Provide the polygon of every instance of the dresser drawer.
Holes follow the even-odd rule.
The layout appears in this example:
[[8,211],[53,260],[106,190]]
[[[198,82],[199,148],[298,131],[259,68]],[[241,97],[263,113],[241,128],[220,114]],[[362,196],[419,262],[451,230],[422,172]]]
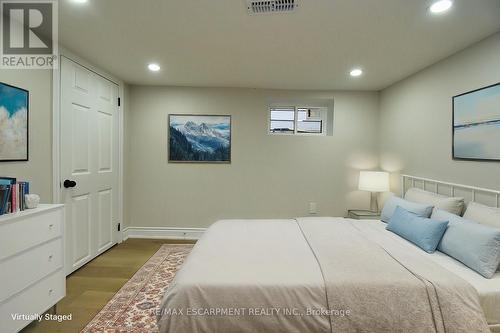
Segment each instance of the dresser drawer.
[[64,212],[62,208],[37,214],[29,215],[22,219],[11,222],[0,224],[0,260],[11,256],[17,253],[54,238],[62,236],[62,227]]
[[61,237],[56,239],[42,245],[33,248],[20,254],[8,258],[0,262],[0,287],[0,302],[1,302],[55,271],[63,267],[63,261],[62,254],[63,248]]
[[47,310],[65,296],[65,277],[64,270],[61,269],[40,281],[36,284],[30,287],[14,297],[0,304],[0,332],[5,333],[16,332],[26,326],[31,320],[16,320],[11,317],[16,314],[23,315],[41,314]]

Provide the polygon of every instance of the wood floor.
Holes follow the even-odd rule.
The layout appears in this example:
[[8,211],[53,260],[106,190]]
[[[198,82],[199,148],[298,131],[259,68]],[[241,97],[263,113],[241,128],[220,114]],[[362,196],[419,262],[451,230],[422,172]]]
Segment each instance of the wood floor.
[[65,333],[80,332],[114,295],[155,252],[159,249],[162,244],[187,243],[193,243],[189,241],[157,240],[130,239],[112,248],[67,277],[66,297],[57,304],[57,314],[72,314],[72,320],[59,323],[46,321],[31,324],[21,332],[25,333],[32,332],[54,333],[61,332]]

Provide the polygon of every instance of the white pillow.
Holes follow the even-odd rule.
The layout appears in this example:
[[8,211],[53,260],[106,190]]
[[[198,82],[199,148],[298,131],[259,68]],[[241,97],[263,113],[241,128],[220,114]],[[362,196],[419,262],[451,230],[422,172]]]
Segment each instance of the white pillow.
[[457,215],[461,215],[463,211],[465,203],[464,202],[464,198],[458,197],[448,197],[443,195],[430,192],[417,188],[410,188],[405,195],[406,200],[418,203],[431,205],[437,208],[451,213]]
[[395,212],[398,206],[412,213],[416,214],[421,217],[428,218],[431,216],[434,207],[430,205],[426,205],[408,201],[401,198],[395,196],[391,196],[385,203],[384,207],[381,213],[381,221],[388,223],[391,219],[392,216]]
[[475,202],[470,202],[464,215],[464,218],[471,220],[478,223],[495,227],[500,228],[500,209],[483,205]]

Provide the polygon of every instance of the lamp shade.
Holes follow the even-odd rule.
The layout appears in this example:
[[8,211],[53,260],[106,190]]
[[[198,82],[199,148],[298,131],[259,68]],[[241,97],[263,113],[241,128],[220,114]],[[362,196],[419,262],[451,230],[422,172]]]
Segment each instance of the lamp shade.
[[359,179],[359,190],[374,192],[385,192],[389,191],[389,173],[385,172],[369,171],[361,171]]

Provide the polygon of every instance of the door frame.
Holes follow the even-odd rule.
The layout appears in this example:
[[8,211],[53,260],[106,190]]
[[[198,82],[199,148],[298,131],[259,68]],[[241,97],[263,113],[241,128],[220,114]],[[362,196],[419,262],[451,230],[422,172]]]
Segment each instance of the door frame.
[[121,243],[123,240],[124,223],[123,218],[123,203],[124,197],[123,192],[124,148],[123,150],[124,134],[124,107],[127,102],[124,97],[125,83],[119,79],[59,45],[59,51],[57,55],[58,63],[58,67],[52,70],[52,91],[53,97],[52,101],[53,107],[52,118],[52,131],[53,135],[52,146],[52,167],[53,171],[52,175],[53,181],[52,199],[53,203],[61,203],[62,194],[61,175],[61,154],[60,150],[61,144],[61,107],[61,57],[64,57],[108,80],[117,85],[119,90],[118,95],[120,99],[120,106],[118,106],[119,137],[118,140],[118,200],[118,223],[120,223],[121,227],[117,234],[117,243]]

